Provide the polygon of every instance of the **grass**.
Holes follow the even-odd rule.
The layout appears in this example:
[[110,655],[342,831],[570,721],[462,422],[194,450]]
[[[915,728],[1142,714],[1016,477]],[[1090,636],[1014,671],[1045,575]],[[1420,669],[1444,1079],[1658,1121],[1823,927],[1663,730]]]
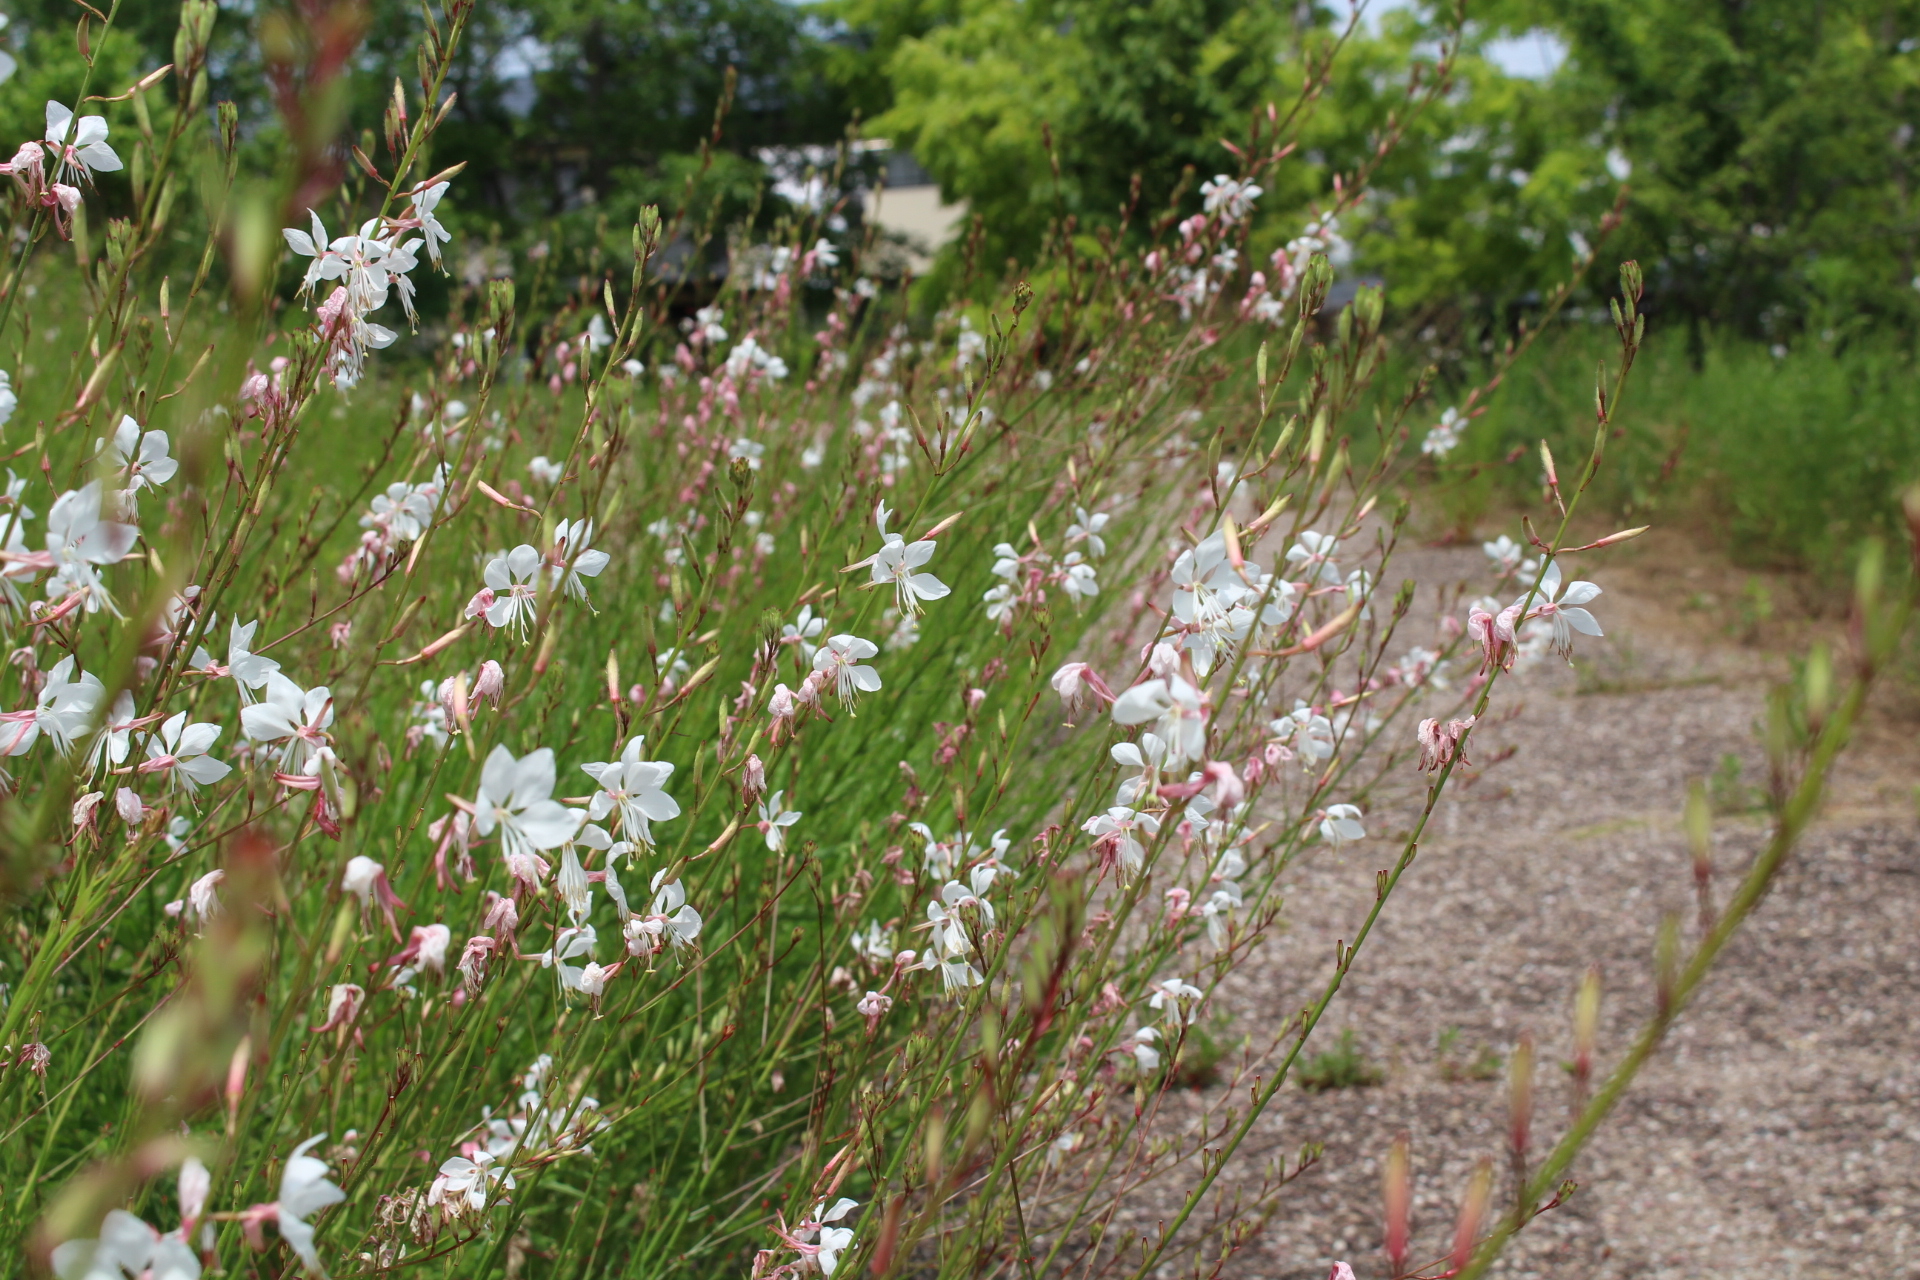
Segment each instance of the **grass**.
[[[1830,349],[1814,341],[1783,351],[1725,336],[1710,336],[1700,351],[1691,350],[1684,334],[1664,332],[1655,320],[1594,493],[1600,504],[1630,523],[1662,522],[1687,528],[1749,565],[1807,570],[1835,583],[1843,581],[1859,543],[1868,535],[1903,538],[1898,494],[1920,475],[1920,374],[1912,351],[1892,340],[1863,340]],[[1539,440],[1546,439],[1560,459],[1581,458],[1592,436],[1592,370],[1603,346],[1599,333],[1571,325],[1547,336],[1441,468],[1428,471],[1431,492],[1452,525],[1470,531],[1494,509],[1537,498]],[[1759,622],[1771,613],[1772,601],[1758,596],[1744,605]]]

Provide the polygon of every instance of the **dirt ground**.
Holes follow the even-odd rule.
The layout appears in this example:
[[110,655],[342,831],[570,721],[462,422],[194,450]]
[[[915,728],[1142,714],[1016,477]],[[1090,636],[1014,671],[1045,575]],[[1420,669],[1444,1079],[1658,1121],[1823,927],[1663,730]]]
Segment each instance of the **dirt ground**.
[[[1506,1058],[1523,1030],[1539,1042],[1536,1151],[1556,1140],[1568,1116],[1572,994],[1588,964],[1603,970],[1602,1072],[1651,1010],[1654,932],[1665,911],[1693,920],[1692,880],[1680,821],[1687,784],[1739,758],[1742,778],[1719,789],[1730,810],[1763,774],[1755,733],[1767,688],[1808,633],[1789,581],[1754,578],[1651,537],[1587,568],[1607,591],[1595,607],[1609,638],[1583,644],[1581,670],[1542,664],[1511,685],[1523,710],[1478,738],[1477,761],[1518,748],[1444,803],[1421,854],[1315,1040],[1322,1048],[1346,1028],[1386,1077],[1379,1086],[1310,1094],[1289,1086],[1260,1124],[1257,1144],[1276,1153],[1323,1141],[1325,1160],[1284,1192],[1280,1213],[1225,1273],[1271,1280],[1321,1280],[1338,1257],[1364,1277],[1382,1276],[1380,1167],[1394,1134],[1410,1133],[1415,1177],[1415,1258],[1442,1256],[1474,1161],[1505,1152]],[[1920,833],[1915,715],[1892,693],[1838,769],[1826,813],[1656,1058],[1571,1174],[1581,1185],[1571,1203],[1540,1218],[1502,1259],[1501,1274],[1602,1280],[1614,1277],[1920,1277]],[[1337,937],[1352,938],[1393,841],[1379,838],[1298,869],[1287,897],[1288,929],[1233,978],[1222,1003],[1249,1028],[1268,1027],[1318,993]],[[1752,810],[1716,819],[1717,890],[1723,898],[1766,834],[1764,814]],[[1478,548],[1415,551],[1392,577],[1485,579]],[[1386,803],[1368,821],[1383,837],[1411,817]],[[1157,1208],[1142,1204],[1134,1225],[1149,1227]]]

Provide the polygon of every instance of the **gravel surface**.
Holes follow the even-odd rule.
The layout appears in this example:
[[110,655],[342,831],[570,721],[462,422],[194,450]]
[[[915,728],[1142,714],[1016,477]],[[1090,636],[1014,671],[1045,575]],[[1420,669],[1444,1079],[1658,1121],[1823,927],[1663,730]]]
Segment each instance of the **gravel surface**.
[[[1285,1088],[1224,1181],[1251,1180],[1261,1159],[1322,1141],[1325,1158],[1283,1193],[1277,1217],[1224,1271],[1228,1276],[1321,1280],[1341,1257],[1364,1278],[1383,1275],[1379,1169],[1394,1134],[1412,1137],[1416,1260],[1441,1257],[1475,1160],[1495,1157],[1506,1190],[1507,1056],[1523,1031],[1538,1041],[1536,1152],[1557,1138],[1568,1117],[1571,997],[1587,965],[1601,966],[1605,988],[1600,1074],[1651,1010],[1653,937],[1664,912],[1679,912],[1693,938],[1694,896],[1680,820],[1687,784],[1738,756],[1748,782],[1762,777],[1754,732],[1768,685],[1786,669],[1776,653],[1817,625],[1754,624],[1755,581],[1718,564],[1685,564],[1677,546],[1649,538],[1589,571],[1603,580],[1606,642],[1584,642],[1579,673],[1555,663],[1528,671],[1495,706],[1522,707],[1477,738],[1476,762],[1516,747],[1443,804],[1420,855],[1315,1040],[1323,1049],[1345,1028],[1386,1076],[1382,1085],[1316,1094]],[[1920,945],[1920,835],[1913,790],[1920,777],[1909,710],[1885,706],[1838,769],[1828,810],[1657,1056],[1573,1171],[1579,1193],[1535,1223],[1502,1259],[1502,1274],[1563,1277],[1920,1277]],[[1219,1003],[1256,1035],[1308,1002],[1325,983],[1336,938],[1350,938],[1374,897],[1374,878],[1411,814],[1387,800],[1369,816],[1377,839],[1297,868],[1287,897],[1286,926],[1230,981]],[[1715,821],[1716,889],[1722,899],[1766,836],[1761,813],[1731,813]],[[1481,573],[1478,550],[1419,550],[1400,571],[1424,582]],[[1163,1122],[1176,1129],[1199,1112],[1199,1094],[1172,1103]],[[1167,1206],[1138,1202],[1126,1216],[1148,1228]]]

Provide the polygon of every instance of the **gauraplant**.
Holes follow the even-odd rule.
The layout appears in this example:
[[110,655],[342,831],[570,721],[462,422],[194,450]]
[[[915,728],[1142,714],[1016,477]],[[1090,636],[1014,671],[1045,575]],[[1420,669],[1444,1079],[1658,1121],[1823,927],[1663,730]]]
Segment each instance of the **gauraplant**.
[[[1249,1238],[1315,1153],[1249,1173],[1235,1153],[1302,1057],[1379,915],[1416,868],[1423,826],[1512,673],[1600,635],[1596,588],[1571,566],[1627,534],[1573,546],[1568,533],[1641,338],[1638,273],[1627,268],[1590,457],[1563,482],[1546,453],[1553,531],[1488,544],[1487,596],[1434,593],[1431,624],[1408,634],[1417,585],[1386,586],[1406,510],[1390,489],[1425,414],[1423,383],[1366,420],[1387,334],[1377,291],[1328,316],[1329,249],[1365,184],[1345,181],[1298,239],[1248,270],[1247,217],[1314,96],[1259,116],[1193,208],[1128,211],[1130,231],[1092,247],[1061,225],[1049,260],[925,317],[831,204],[734,235],[718,291],[696,292],[713,231],[702,208],[653,212],[576,263],[529,253],[519,276],[451,285],[444,318],[420,315],[429,274],[463,263],[459,174],[429,165],[469,2],[430,12],[418,83],[396,85],[376,148],[323,133],[357,33],[342,9],[306,7],[269,62],[289,157],[276,189],[243,170],[237,113],[203,102],[211,3],[185,7],[174,67],[133,86],[134,136],[60,106],[13,161],[17,253],[5,295],[14,372],[3,586],[11,654],[0,740],[7,762],[0,1238],[60,1277],[267,1275],[1155,1274],[1176,1261],[1203,1273]],[[1283,919],[1286,873],[1303,858],[1372,856],[1385,841],[1369,811],[1383,779],[1425,771],[1425,800],[1311,1006],[1273,1026],[1232,1028],[1212,1009],[1221,983]],[[1820,756],[1855,699],[1828,680],[1818,713],[1782,704],[1777,792],[1794,809],[1796,743]],[[90,180],[122,163],[139,181],[88,259]],[[206,246],[181,269],[164,233],[194,186]],[[1148,1235],[1116,1227],[1120,1207],[1167,1185],[1176,1208]],[[1484,1247],[1523,1226],[1568,1158],[1555,1153]],[[1169,1090],[1219,1083],[1178,1133],[1161,1121]],[[1408,113],[1446,89],[1447,57],[1415,78]],[[1752,898],[1717,917],[1707,960]],[[47,253],[71,234],[86,272]],[[1699,976],[1676,968],[1668,1017]]]

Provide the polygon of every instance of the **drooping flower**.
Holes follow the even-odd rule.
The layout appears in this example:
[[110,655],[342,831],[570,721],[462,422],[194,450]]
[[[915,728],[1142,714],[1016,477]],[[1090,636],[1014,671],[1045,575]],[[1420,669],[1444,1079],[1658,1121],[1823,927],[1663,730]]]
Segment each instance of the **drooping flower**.
[[323,1132],[296,1146],[283,1170],[278,1199],[274,1204],[260,1207],[258,1217],[246,1221],[250,1236],[258,1239],[258,1221],[276,1220],[281,1236],[309,1270],[325,1275],[314,1245],[314,1226],[307,1220],[322,1210],[345,1200],[345,1192],[329,1180],[326,1161],[306,1154],[327,1137]]

